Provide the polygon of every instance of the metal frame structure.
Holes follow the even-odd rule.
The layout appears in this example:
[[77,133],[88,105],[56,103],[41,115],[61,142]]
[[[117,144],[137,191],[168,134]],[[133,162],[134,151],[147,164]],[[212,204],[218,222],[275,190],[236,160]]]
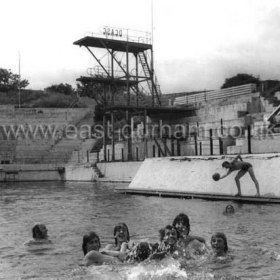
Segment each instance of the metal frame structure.
[[[123,38],[117,39],[106,36],[99,35],[97,36],[86,36],[79,40],[74,42],[74,45],[82,46],[86,48],[95,60],[97,63],[97,67],[90,68],[88,72],[89,76],[82,76],[77,80],[86,83],[98,83],[104,86],[109,86],[110,100],[106,98],[105,103],[107,105],[115,105],[115,100],[116,88],[124,87],[126,92],[126,105],[129,106],[133,105],[137,107],[140,105],[140,100],[144,101],[149,94],[151,97],[151,104],[146,104],[154,107],[161,106],[161,93],[160,88],[154,73],[153,56],[153,45],[152,47],[150,36],[145,33],[147,38],[131,36],[128,35]],[[96,49],[104,49],[109,58],[108,61],[104,62],[97,55]],[[131,99],[131,94],[136,93],[136,104],[132,104]],[[120,59],[116,56],[121,53],[125,54],[125,58]]]
[[[143,117],[144,125],[144,133],[146,136],[147,123],[146,125],[147,115],[155,115],[164,114],[165,116],[172,115],[183,115],[188,114],[185,108],[163,107],[161,100],[161,91],[154,72],[153,47],[150,34],[141,32],[140,35],[134,36],[129,34],[130,30],[126,30],[125,36],[119,36],[117,40],[115,35],[121,35],[120,29],[112,35],[111,31],[114,32],[114,29],[106,28],[104,34],[91,34],[80,39],[74,42],[74,44],[87,49],[97,63],[97,66],[88,70],[88,76],[82,76],[76,80],[89,84],[99,84],[103,85],[102,100],[103,127],[104,131],[103,137],[104,161],[108,160],[106,151],[106,147],[108,138],[106,134],[107,130],[107,122],[111,122],[112,131],[115,132],[115,112],[125,112],[125,117],[127,124],[130,124],[133,114]],[[118,89],[124,89],[126,101],[117,105],[116,98],[118,93]],[[132,137],[128,137],[127,142],[127,160],[132,160]],[[114,135],[111,139],[112,153],[112,160],[115,161],[115,142]],[[145,143],[145,158],[147,155],[147,139],[144,139]],[[136,102],[132,102],[132,94],[136,94]],[[104,62],[103,59],[106,54],[108,56],[108,60]],[[106,52],[100,59],[100,51]],[[193,107],[187,111],[193,114]],[[120,53],[123,55],[121,59],[117,58]],[[130,136],[133,131],[128,131]]]

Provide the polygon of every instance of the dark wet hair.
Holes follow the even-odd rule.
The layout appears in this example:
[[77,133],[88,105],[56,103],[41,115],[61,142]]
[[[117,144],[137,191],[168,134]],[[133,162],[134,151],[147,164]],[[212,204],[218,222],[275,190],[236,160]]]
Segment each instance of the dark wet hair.
[[176,226],[171,225],[167,225],[167,226],[159,230],[160,237],[160,241],[163,241],[165,234],[165,230],[175,230],[177,235],[177,238],[179,238],[179,234],[176,228],[174,227]]
[[90,233],[83,236],[83,238],[82,249],[84,253],[85,256],[88,253],[87,250],[86,246],[89,241],[95,238],[97,238],[99,243],[99,249],[101,246],[100,239],[98,235],[95,232],[91,231],[92,232],[88,232]]
[[[127,241],[131,240],[130,239],[130,236],[128,228],[126,224],[124,223],[121,223],[117,224],[114,228],[114,238],[116,235],[116,233],[120,227],[124,228],[127,232]],[[117,238],[115,238],[115,245],[117,245]]]
[[181,213],[177,215],[173,221],[172,225],[175,227],[175,225],[181,222],[184,226],[186,226],[190,228],[190,225],[189,218],[186,214],[182,213]]
[[225,212],[228,213],[234,213],[235,211],[234,207],[230,204],[226,206]]
[[222,163],[222,167],[226,168],[225,167],[226,165],[230,165],[231,164],[227,161],[225,161]]
[[213,236],[212,234],[211,241],[212,244],[212,239],[216,237],[217,238],[222,238],[224,241],[225,246],[224,247],[224,252],[227,252],[228,251],[228,247],[226,235],[224,233],[218,232],[214,234]]
[[34,239],[45,239],[46,237],[42,232],[40,228],[40,226],[44,226],[47,227],[43,224],[36,224],[32,229],[32,235]]
[[136,253],[135,260],[138,261],[143,261],[147,259],[152,253],[152,246],[147,242],[141,242],[137,245],[136,249]]

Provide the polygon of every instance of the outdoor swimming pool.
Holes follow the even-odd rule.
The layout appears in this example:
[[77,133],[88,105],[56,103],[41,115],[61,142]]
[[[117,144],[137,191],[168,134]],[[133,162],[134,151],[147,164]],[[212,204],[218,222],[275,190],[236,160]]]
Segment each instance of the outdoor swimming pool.
[[[278,279],[280,274],[280,252],[279,217],[280,205],[254,205],[245,204],[241,205],[233,204],[237,212],[232,216],[223,216],[223,210],[228,203],[198,200],[184,200],[180,199],[124,195],[114,192],[115,185],[102,183],[54,182],[45,183],[19,183],[1,184],[0,211],[0,279],[178,279]],[[81,250],[82,236],[90,230],[96,231],[99,235],[103,245],[113,241],[113,226],[119,222],[125,222],[129,227],[131,239],[136,241],[143,240],[157,241],[159,229],[170,223],[180,211],[189,214],[191,225],[191,233],[204,237],[209,244],[211,235],[219,230],[227,234],[229,247],[234,258],[232,262],[188,262],[185,267],[180,269],[176,261],[166,260],[159,264],[139,265],[135,266],[127,265],[119,266],[81,267],[83,255]],[[22,244],[31,238],[31,228],[38,222],[45,223],[48,227],[50,239],[54,242],[47,250],[29,250]]]

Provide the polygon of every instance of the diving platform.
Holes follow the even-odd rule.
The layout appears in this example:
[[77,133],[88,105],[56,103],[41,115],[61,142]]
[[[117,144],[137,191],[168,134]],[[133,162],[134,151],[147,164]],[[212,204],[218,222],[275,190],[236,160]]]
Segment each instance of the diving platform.
[[195,109],[193,106],[181,107],[166,107],[160,106],[162,107],[144,106],[136,106],[118,105],[114,105],[112,106],[108,106],[103,110],[107,113],[117,111],[125,111],[130,112],[132,113],[136,111],[139,112],[146,112],[147,115],[162,115],[163,113],[163,119],[176,117],[177,118],[189,116],[193,116],[195,113]]
[[124,40],[119,40],[107,38],[87,36],[78,40],[73,43],[75,45],[88,47],[99,48],[105,48],[110,49],[114,51],[121,52],[138,53],[153,49],[152,48],[152,44],[142,43],[140,39],[139,42]]
[[128,83],[130,87],[135,86],[138,84],[138,81],[134,80],[130,80],[128,81],[124,79],[114,78],[108,79],[108,77],[92,76],[82,76],[76,80],[85,83],[97,83],[105,85],[112,85],[112,84],[119,87],[126,87]]

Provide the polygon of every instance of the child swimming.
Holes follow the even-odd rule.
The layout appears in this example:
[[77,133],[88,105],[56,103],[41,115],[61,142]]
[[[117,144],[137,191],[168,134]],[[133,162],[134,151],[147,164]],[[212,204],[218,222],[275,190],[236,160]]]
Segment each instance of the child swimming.
[[32,235],[33,239],[29,241],[24,244],[26,246],[34,245],[47,244],[52,243],[51,240],[48,239],[48,230],[45,224],[36,224],[32,229]]
[[101,252],[104,254],[115,257],[119,257],[119,258],[124,260],[131,249],[133,248],[134,244],[130,241],[130,237],[128,228],[126,224],[124,223],[119,223],[114,227],[114,231],[113,232],[115,240],[115,244],[108,244]]
[[197,236],[195,236],[189,235],[190,229],[190,225],[189,218],[186,214],[182,213],[179,213],[175,218],[173,222],[173,226],[175,227],[179,234],[178,245],[179,251],[181,256],[188,259],[195,259],[199,254],[199,256],[203,255],[209,251],[209,250],[206,245],[205,240],[204,238]]
[[219,257],[224,256],[227,254],[228,248],[227,239],[224,233],[218,232],[213,235],[212,234],[211,241],[211,247],[213,251],[214,255],[214,256]]
[[122,263],[120,262],[122,261],[115,257],[103,254],[99,252],[101,245],[99,236],[94,232],[93,231],[83,236],[83,239],[82,248],[84,255],[84,265],[88,266],[93,264],[98,265],[107,264],[111,264]]
[[171,225],[167,225],[167,226],[159,231],[160,237],[160,242],[155,244],[153,247],[153,251],[154,251],[150,258],[151,259],[155,259],[160,260],[166,256],[167,255],[176,256],[178,253],[178,248],[177,243],[179,236],[178,232],[175,227]]
[[205,239],[201,237],[197,236],[193,236],[189,235],[190,229],[190,225],[189,218],[186,214],[182,213],[179,213],[174,219],[172,225],[175,227],[179,234],[179,239],[183,239],[185,243],[188,243],[195,239],[203,243],[205,243]]

